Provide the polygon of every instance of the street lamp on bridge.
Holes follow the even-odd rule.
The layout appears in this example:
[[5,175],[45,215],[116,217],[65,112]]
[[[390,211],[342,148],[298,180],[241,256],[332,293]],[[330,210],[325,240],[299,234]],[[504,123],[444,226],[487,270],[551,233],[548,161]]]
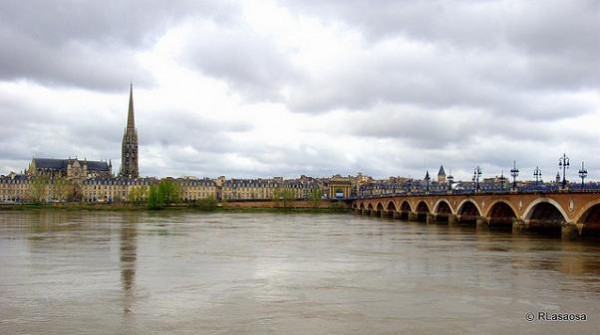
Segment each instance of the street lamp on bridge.
[[504,186],[507,178],[503,175],[503,171],[502,170],[501,175],[499,178],[501,186],[501,190],[503,191],[504,190]]
[[566,169],[568,169],[570,165],[570,161],[566,154],[562,154],[564,155],[560,158],[559,159],[559,168],[562,168],[563,172],[562,187],[563,191],[566,187]]
[[481,168],[478,166],[477,166],[474,171],[473,180],[476,184],[476,191],[479,191],[480,189],[479,178],[481,177],[482,173]]
[[510,173],[513,178],[513,190],[515,190],[517,189],[517,185],[516,178],[519,174],[519,171],[516,166],[516,161],[513,161],[513,167],[510,171]]
[[454,177],[451,174],[451,170],[450,173],[447,178],[448,182],[448,191],[451,192],[452,190],[452,185],[454,181]]
[[536,169],[535,169],[533,174],[535,178],[536,182],[536,187],[537,189],[539,182],[540,177],[541,179],[542,174],[541,170],[536,165]]
[[582,181],[581,188],[583,190],[585,186],[584,181],[584,180],[587,176],[588,175],[588,171],[584,168],[584,163],[582,160],[582,165],[580,170],[579,171],[579,175]]

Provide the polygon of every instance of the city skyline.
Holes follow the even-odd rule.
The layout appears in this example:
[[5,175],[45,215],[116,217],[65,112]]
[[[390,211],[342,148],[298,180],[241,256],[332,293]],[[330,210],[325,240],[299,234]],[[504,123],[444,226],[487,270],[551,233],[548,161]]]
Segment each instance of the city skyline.
[[355,175],[359,172],[379,178],[402,176],[422,179],[427,169],[433,175],[441,164],[459,180],[470,180],[476,166],[481,166],[484,177],[509,176],[515,160],[522,180],[534,180],[533,172],[538,165],[546,182],[555,178],[563,152],[571,159],[567,179],[577,183],[581,161],[585,161],[590,181],[600,180],[597,126],[600,122],[600,78],[594,73],[600,63],[600,42],[597,37],[600,5],[589,1],[547,1],[542,12],[537,5],[515,1],[403,3],[383,1],[375,9],[365,1],[327,3],[282,1],[254,3],[206,1],[199,5],[183,2],[147,4],[137,10],[136,2],[124,2],[108,7],[98,3],[75,7],[42,3],[0,3],[0,31],[8,50],[0,59],[0,107],[3,119],[0,135],[0,173],[23,170],[33,157],[112,159],[116,171],[121,165],[121,142],[127,118],[128,86],[134,84],[136,124],[139,134],[139,170],[141,176],[184,176],[241,178]]

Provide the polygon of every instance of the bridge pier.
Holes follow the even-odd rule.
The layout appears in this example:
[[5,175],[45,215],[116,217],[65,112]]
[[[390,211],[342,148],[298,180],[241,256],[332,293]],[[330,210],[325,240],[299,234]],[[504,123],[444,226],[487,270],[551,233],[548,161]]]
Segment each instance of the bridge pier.
[[478,218],[479,217],[468,215],[456,215],[456,218],[457,224],[466,225],[473,225],[477,226]]
[[576,223],[564,223],[561,228],[561,239],[564,240],[576,240],[580,238],[580,234],[581,230]]
[[482,230],[482,229],[486,230],[489,229],[488,221],[486,217],[480,216],[479,215],[476,219],[476,229],[478,230]]
[[[551,221],[531,220],[514,219],[512,228],[513,234],[525,234],[530,233],[557,236],[559,231],[557,225]],[[562,222],[560,225],[560,236],[562,240],[576,240],[580,238],[581,234],[581,228],[578,224],[570,222]]]
[[405,212],[400,212],[400,216],[399,218],[400,220],[409,221],[409,218],[410,212],[403,211]]
[[524,220],[518,219],[514,218],[516,219],[513,219],[512,230],[513,234],[522,234],[526,232],[527,230],[527,225]]
[[435,224],[436,222],[436,217],[435,215],[430,213],[426,213],[425,220],[426,224]]
[[448,219],[448,224],[449,226],[453,226],[457,224],[458,222],[457,216],[453,214],[449,214]]
[[434,214],[433,217],[433,221],[430,223],[447,224],[448,224],[450,220],[450,216],[452,216],[452,214],[442,213],[444,214]]
[[397,211],[393,211],[392,214],[392,219],[397,220],[401,219],[401,213]]
[[413,212],[408,212],[408,213],[407,217],[408,221],[417,221],[418,217],[417,213]]

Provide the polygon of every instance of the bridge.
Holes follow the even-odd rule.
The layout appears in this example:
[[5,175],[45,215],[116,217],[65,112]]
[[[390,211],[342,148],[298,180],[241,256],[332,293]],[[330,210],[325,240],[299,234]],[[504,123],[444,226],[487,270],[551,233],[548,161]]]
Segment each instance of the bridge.
[[384,195],[375,197],[354,199],[352,203],[353,210],[359,214],[403,220],[450,224],[470,224],[480,228],[489,228],[510,229],[514,232],[534,232],[554,235],[569,239],[583,237],[600,237],[600,192],[574,192],[535,193],[501,193],[441,194],[414,194]]

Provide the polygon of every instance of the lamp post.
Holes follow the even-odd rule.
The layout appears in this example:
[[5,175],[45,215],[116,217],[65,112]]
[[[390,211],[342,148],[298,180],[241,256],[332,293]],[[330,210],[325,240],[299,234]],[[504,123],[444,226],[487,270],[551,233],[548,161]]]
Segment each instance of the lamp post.
[[584,181],[584,180],[587,176],[588,175],[588,171],[584,168],[584,163],[582,160],[582,165],[580,170],[579,171],[579,175],[582,181],[581,188],[583,190],[585,186]]
[[563,190],[566,189],[566,169],[568,169],[570,165],[570,161],[566,154],[562,154],[564,155],[560,158],[559,159],[559,168],[562,168],[563,172],[562,187]]
[[448,191],[451,192],[452,192],[452,186],[454,177],[450,174],[447,178],[448,182]]
[[431,179],[427,169],[426,174],[424,179],[426,183],[426,193],[429,193],[429,185],[430,179]]
[[535,178],[536,182],[536,187],[537,189],[539,182],[540,177],[541,179],[542,174],[540,169],[536,165],[536,169],[535,169],[533,174]]
[[517,187],[516,178],[519,174],[519,170],[516,167],[516,161],[513,161],[513,167],[510,171],[510,173],[513,178],[513,190],[516,191]]
[[501,186],[501,190],[504,191],[504,186],[506,181],[506,177],[503,175],[503,171],[502,170],[501,175],[499,178]]
[[476,191],[477,193],[480,189],[479,179],[482,174],[481,170],[479,166],[477,166],[474,171],[473,180],[476,184]]

